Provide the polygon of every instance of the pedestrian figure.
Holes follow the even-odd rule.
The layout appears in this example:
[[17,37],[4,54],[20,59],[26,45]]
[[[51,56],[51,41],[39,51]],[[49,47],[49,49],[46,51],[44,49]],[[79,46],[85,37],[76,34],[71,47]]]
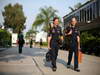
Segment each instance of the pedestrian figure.
[[20,55],[22,52],[22,48],[25,42],[24,39],[24,37],[21,31],[19,31],[18,35],[18,39],[19,51]]
[[60,42],[62,34],[61,27],[59,25],[59,20],[56,16],[53,20],[53,24],[52,29],[49,30],[48,35],[48,49],[52,51],[49,52],[51,52],[51,56],[52,70],[55,71],[56,71],[57,68],[56,63],[57,58],[58,54],[59,44],[59,40]]
[[41,37],[40,42],[40,49],[41,49],[43,44],[42,39]]
[[30,48],[32,48],[33,42],[32,38],[31,37],[30,44]]
[[74,52],[74,70],[78,72],[80,72],[79,66],[78,63],[79,65],[78,60],[78,53],[80,49],[80,35],[77,25],[77,21],[75,17],[74,16],[71,20],[71,24],[70,29],[68,33],[65,35],[70,35],[71,39],[70,40],[70,46],[71,50],[70,48],[69,53],[68,59],[67,68],[71,68],[71,63],[73,54]]

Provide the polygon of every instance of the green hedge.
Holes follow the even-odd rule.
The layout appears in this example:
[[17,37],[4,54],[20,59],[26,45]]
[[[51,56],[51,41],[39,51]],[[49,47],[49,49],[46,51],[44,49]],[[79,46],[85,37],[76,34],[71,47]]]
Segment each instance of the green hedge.
[[0,29],[0,46],[3,47],[7,47],[9,45],[10,47],[11,43],[11,34],[7,31],[3,29]]
[[47,42],[43,42],[43,46],[48,46],[48,43]]
[[[94,53],[100,49],[96,49],[97,46],[100,46],[100,29],[93,29],[95,30],[86,31],[82,32],[80,36],[81,38],[81,43],[83,50],[83,52],[90,53],[88,54]],[[99,52],[99,54],[100,54],[100,53]]]

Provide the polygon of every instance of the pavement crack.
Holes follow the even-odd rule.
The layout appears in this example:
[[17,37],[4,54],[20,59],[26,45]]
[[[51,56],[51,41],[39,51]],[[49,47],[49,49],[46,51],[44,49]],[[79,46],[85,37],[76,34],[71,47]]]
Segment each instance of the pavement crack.
[[45,75],[41,68],[40,68],[38,64],[34,58],[32,58],[36,66],[41,73],[41,75]]

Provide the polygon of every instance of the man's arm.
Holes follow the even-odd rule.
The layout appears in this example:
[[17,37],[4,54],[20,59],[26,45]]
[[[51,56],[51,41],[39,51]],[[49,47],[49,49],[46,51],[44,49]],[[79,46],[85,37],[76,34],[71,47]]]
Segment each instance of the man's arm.
[[80,47],[80,36],[77,36],[77,37],[78,49],[78,50],[82,49]]
[[70,30],[67,34],[66,32],[66,36],[69,35],[73,34],[72,33],[72,30]]
[[50,45],[51,41],[51,38],[53,37],[49,36],[48,37],[48,49],[51,49]]

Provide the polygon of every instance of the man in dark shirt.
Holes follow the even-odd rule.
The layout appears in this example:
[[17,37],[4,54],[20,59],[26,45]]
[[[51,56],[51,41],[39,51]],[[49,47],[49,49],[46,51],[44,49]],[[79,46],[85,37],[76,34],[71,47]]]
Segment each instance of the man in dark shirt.
[[75,25],[77,25],[77,21],[75,17],[73,17],[71,21],[70,31],[66,34],[71,36],[70,41],[70,46],[71,50],[70,48],[69,53],[68,59],[67,68],[70,68],[70,66],[72,58],[73,52],[74,54],[74,70],[78,72],[80,72],[80,69],[78,69],[79,65],[78,67],[78,53],[79,51],[77,50],[80,50],[80,33],[77,26]]
[[51,55],[52,69],[54,71],[56,71],[57,67],[56,65],[56,61],[58,54],[59,44],[62,37],[61,38],[62,34],[61,27],[59,25],[59,20],[56,16],[53,20],[53,27],[49,30],[48,35],[48,49],[51,50]]
[[21,31],[19,31],[18,35],[18,39],[19,49],[19,53],[22,53],[22,48],[25,42],[24,39],[24,37]]
[[30,47],[31,49],[33,45],[33,41],[31,37],[30,42]]

